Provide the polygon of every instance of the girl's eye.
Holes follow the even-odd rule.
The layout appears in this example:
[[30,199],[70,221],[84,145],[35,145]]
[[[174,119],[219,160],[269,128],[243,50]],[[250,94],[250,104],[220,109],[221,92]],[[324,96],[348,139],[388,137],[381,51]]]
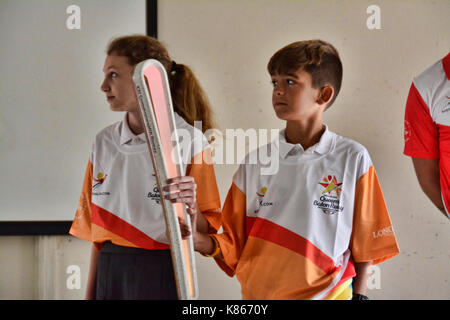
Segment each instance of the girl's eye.
[[271,84],[275,87],[278,83],[278,82],[274,80],[270,82],[273,83]]
[[116,78],[117,77],[117,73],[113,72],[111,72],[110,75],[111,78]]
[[292,80],[288,79],[286,80],[287,82],[287,84],[291,85],[296,83]]

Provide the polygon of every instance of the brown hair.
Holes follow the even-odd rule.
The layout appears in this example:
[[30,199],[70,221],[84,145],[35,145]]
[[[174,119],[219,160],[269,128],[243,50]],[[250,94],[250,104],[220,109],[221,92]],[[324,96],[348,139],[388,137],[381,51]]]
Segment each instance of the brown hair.
[[190,68],[185,65],[176,63],[171,59],[167,50],[161,42],[154,38],[143,35],[132,35],[130,36],[124,36],[113,39],[109,44],[106,51],[108,55],[114,54],[127,57],[129,64],[133,66],[147,59],[157,59],[165,68],[168,75],[173,106],[175,111],[187,121],[190,125],[194,126],[194,121],[202,121],[202,130],[203,132],[214,127],[213,113],[207,98],[197,79]]
[[272,75],[276,73],[283,74],[300,70],[304,70],[310,74],[312,78],[312,84],[313,88],[320,88],[326,85],[331,85],[334,89],[334,95],[331,101],[328,103],[327,108],[331,106],[335,100],[339,92],[341,87],[343,70],[341,61],[337,50],[331,44],[321,40],[306,40],[292,43],[277,51],[271,58],[267,66],[268,72]]

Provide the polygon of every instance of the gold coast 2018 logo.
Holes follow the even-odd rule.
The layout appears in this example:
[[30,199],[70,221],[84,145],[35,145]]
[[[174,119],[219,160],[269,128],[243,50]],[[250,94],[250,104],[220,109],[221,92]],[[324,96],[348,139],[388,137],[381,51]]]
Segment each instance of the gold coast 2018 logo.
[[[147,197],[154,201],[158,204],[160,204],[161,200],[160,194],[157,183],[155,180],[155,184],[154,182],[152,191],[148,192]],[[156,179],[156,174],[152,174],[152,176]]]
[[344,208],[340,204],[340,195],[342,191],[342,181],[340,184],[337,180],[335,176],[328,175],[322,179],[323,180],[317,184],[321,185],[324,188],[319,199],[320,200],[314,200],[313,204],[318,208],[322,210],[322,212],[328,215],[332,215],[336,213],[342,212]]
[[108,176],[108,175],[101,172],[99,172],[96,177],[97,178],[94,178],[92,189],[92,195],[101,196],[109,196],[110,194],[110,192],[104,192],[106,191],[100,192],[93,192],[95,191],[102,186]]
[[264,197],[265,197],[267,191],[267,187],[265,186],[264,186],[258,191],[260,192],[256,192],[257,198],[257,207],[255,211],[254,209],[254,213],[258,213],[260,211],[261,207],[265,207],[274,206],[274,202],[270,201],[264,201]]
[[96,190],[97,189],[103,184],[106,179],[108,175],[104,175],[106,174],[100,172],[100,173],[97,174],[97,178],[94,178],[95,185],[94,183],[92,189],[92,190]]

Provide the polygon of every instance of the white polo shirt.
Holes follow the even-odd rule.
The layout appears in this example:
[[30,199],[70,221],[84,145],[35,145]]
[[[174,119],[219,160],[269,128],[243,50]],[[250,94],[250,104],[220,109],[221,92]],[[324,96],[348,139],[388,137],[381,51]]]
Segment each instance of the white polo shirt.
[[[99,245],[105,241],[110,241],[119,245],[138,247],[146,249],[169,249],[165,223],[160,200],[160,196],[144,133],[134,136],[128,125],[126,113],[124,120],[109,126],[102,130],[95,138],[87,168],[80,201],[70,233],[83,239],[91,241]],[[198,164],[188,163],[186,174],[193,176],[197,186],[197,200],[200,209],[215,231],[220,227],[220,215],[216,212],[220,207],[220,199],[216,182],[213,165],[203,162]],[[181,144],[182,153],[186,159],[193,159],[198,156],[203,157],[211,152],[208,142],[201,132],[188,124],[185,120],[175,113],[176,126],[179,132],[189,133],[191,140]],[[194,154],[194,150],[199,150],[198,154]]]
[[399,252],[389,216],[375,171],[368,152],[361,144],[333,133],[326,128],[318,144],[304,150],[300,144],[294,145],[286,142],[284,129],[280,132],[279,139],[272,142],[269,147],[270,151],[279,153],[279,171],[273,175],[260,175],[261,164],[248,164],[249,154],[236,172],[222,212],[223,234],[216,235],[225,260],[215,260],[231,276],[235,274],[241,284],[244,299],[324,299],[337,288],[355,275],[353,262],[373,261],[378,263],[395,255]]

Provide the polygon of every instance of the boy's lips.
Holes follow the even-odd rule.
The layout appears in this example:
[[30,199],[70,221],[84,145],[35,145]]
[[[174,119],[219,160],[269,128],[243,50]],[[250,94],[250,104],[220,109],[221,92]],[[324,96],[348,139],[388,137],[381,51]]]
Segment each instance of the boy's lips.
[[279,101],[275,101],[274,104],[274,106],[287,106],[287,103],[285,102]]
[[114,96],[107,96],[107,100],[109,101],[115,98]]

